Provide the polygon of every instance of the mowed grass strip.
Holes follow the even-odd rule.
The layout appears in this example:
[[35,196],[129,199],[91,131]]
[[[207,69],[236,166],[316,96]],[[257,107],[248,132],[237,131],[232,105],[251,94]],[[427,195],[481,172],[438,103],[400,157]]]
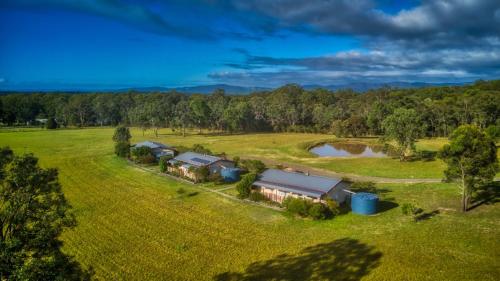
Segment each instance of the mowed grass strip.
[[[19,152],[34,152],[40,159],[43,166],[58,167],[65,194],[73,206],[78,222],[77,227],[64,233],[65,251],[73,255],[85,266],[92,266],[96,271],[96,277],[105,280],[210,280],[215,276],[229,272],[252,275],[252,269],[258,268],[269,278],[295,270],[289,261],[301,262],[301,270],[314,271],[315,276],[330,276],[332,281],[337,276],[375,280],[495,280],[500,274],[500,263],[498,239],[500,232],[500,209],[498,205],[484,205],[466,214],[458,213],[459,197],[457,186],[449,184],[380,185],[385,210],[377,215],[368,217],[350,214],[340,216],[330,221],[318,222],[293,218],[280,212],[227,199],[191,185],[182,183],[135,168],[112,154],[112,129],[86,129],[78,130],[7,132],[0,134],[0,145],[9,145]],[[288,138],[288,134],[269,134],[263,141],[257,142],[257,135],[248,135],[254,142],[239,143],[241,136],[217,137],[210,147],[217,151],[221,142],[235,151],[239,145],[248,152],[274,145],[272,139]],[[406,202],[415,202],[427,212],[441,210],[438,215],[417,223],[402,215],[398,205]],[[369,246],[381,254],[377,259],[366,260],[358,249]],[[337,251],[331,257],[317,250],[307,257],[303,254],[308,247],[331,249]],[[349,265],[362,260],[370,269],[365,271]],[[181,187],[188,192],[199,192],[194,196],[179,196],[176,191]],[[272,270],[266,271],[255,265],[255,261],[265,265],[273,262]],[[357,241],[349,247],[336,247],[345,239]],[[313,257],[326,258],[324,266],[317,268]],[[294,145],[283,140],[274,144],[288,146],[289,151],[295,151]],[[188,137],[180,141],[197,143],[202,137]],[[291,142],[309,141],[296,137]],[[140,131],[133,130],[135,140]],[[328,268],[334,268],[337,272],[328,272]]]

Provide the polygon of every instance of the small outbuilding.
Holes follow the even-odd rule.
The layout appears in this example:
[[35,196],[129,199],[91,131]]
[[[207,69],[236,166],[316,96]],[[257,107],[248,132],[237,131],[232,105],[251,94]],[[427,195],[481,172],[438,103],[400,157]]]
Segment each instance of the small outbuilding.
[[142,147],[147,147],[151,148],[151,150],[154,156],[157,160],[161,157],[164,156],[169,156],[174,157],[176,153],[176,151],[174,147],[160,143],[156,142],[149,141],[145,141],[136,144],[132,146],[132,149]]
[[276,202],[282,203],[285,198],[289,196],[300,198],[309,199],[315,202],[321,202],[329,198],[334,199],[338,204],[345,202],[348,195],[346,191],[349,187],[349,183],[337,178],[318,176],[294,172],[289,172],[276,169],[269,169],[259,175],[258,180],[253,183],[255,191],[260,192],[269,199]]

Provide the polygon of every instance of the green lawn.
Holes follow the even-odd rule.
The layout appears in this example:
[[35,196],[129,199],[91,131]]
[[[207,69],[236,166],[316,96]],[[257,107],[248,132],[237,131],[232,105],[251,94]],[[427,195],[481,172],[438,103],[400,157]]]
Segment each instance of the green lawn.
[[[63,234],[64,250],[73,255],[85,266],[92,266],[98,278],[104,280],[227,280],[231,278],[250,280],[302,280],[306,279],[327,280],[496,280],[500,273],[500,247],[497,240],[500,235],[500,204],[483,205],[466,214],[457,213],[459,205],[458,189],[452,184],[381,185],[384,211],[375,216],[367,217],[349,213],[328,221],[319,222],[292,218],[284,213],[230,199],[132,167],[112,154],[111,129],[76,130],[0,132],[0,145],[9,145],[18,152],[32,152],[39,156],[43,166],[58,167],[64,191],[74,209],[79,225]],[[218,152],[225,151],[229,154],[286,157],[290,160],[303,161],[300,157],[311,157],[297,146],[301,142],[325,139],[325,135],[283,134],[260,134],[229,136],[192,136],[185,138],[162,134],[160,141],[175,144],[201,143]],[[416,223],[403,216],[398,205],[405,202],[416,202],[427,212],[441,210],[437,216]],[[176,191],[181,187],[189,192],[199,192],[193,196],[179,196]],[[140,130],[133,130],[134,141],[151,137],[142,137]]]

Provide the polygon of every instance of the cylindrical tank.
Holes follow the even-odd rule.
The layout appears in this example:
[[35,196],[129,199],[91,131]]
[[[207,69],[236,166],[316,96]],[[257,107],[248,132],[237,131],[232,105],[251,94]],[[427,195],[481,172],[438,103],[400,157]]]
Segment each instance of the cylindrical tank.
[[378,196],[374,194],[361,192],[362,193],[357,193],[353,195],[352,194],[351,204],[351,208],[354,214],[355,213],[359,214],[368,215],[374,214],[377,212]]
[[237,168],[224,168],[222,169],[221,170],[221,175],[225,182],[234,182],[239,180],[240,178],[240,170]]

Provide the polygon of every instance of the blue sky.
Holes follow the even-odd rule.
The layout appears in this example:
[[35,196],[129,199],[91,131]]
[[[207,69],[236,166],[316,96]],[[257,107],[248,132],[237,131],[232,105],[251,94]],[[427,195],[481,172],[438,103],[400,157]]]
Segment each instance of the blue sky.
[[246,86],[277,86],[288,83],[329,85],[356,82],[388,82],[392,81],[455,82],[500,78],[500,1],[444,0],[429,1],[313,0],[307,1],[287,0],[269,1],[263,0],[145,1],[93,0],[86,1],[50,0],[4,0],[0,5],[0,89],[92,89],[125,87],[160,86],[172,87],[221,83]]

